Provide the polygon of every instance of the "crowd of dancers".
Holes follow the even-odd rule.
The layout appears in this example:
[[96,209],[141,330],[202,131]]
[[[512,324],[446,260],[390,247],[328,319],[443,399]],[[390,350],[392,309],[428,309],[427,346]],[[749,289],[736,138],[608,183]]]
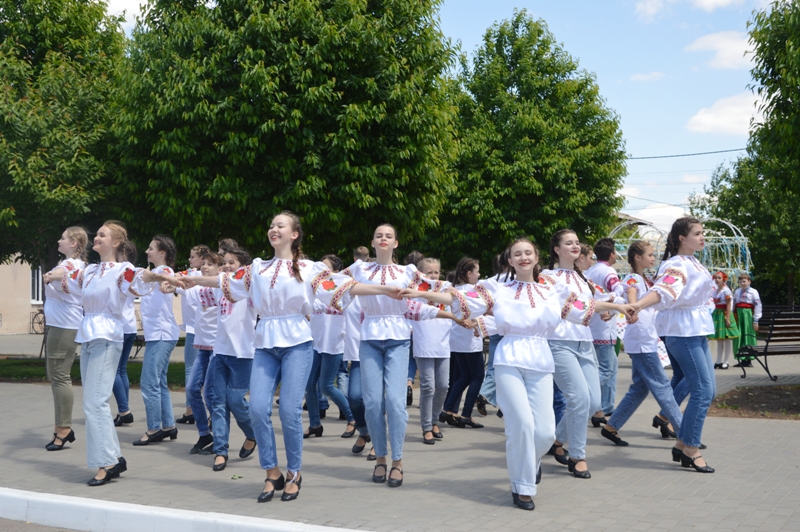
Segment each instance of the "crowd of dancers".
[[[120,222],[108,221],[99,228],[91,246],[102,262],[86,265],[88,236],[80,227],[68,227],[58,244],[65,259],[46,275],[47,362],[55,403],[55,429],[47,450],[59,450],[76,439],[71,418],[74,398],[68,374],[79,343],[88,468],[98,469],[89,486],[104,485],[128,469],[114,428],[134,422],[128,399],[127,363],[137,330],[133,299],[139,298],[145,346],[141,385],[148,430],[132,445],[143,446],[178,437],[177,423],[194,424],[199,436],[191,454],[214,454],[213,471],[225,470],[228,460],[231,413],[246,437],[238,453],[242,459],[256,453],[267,478],[257,501],[296,500],[300,491],[304,439],[321,436],[327,399],[335,403],[347,424],[341,438],[357,437],[350,451],[359,455],[371,443],[368,459],[376,461],[371,480],[396,488],[403,484],[403,449],[414,374],[419,370],[421,442],[431,445],[444,436],[439,424],[482,428],[472,415],[475,408],[485,415],[486,403],[496,405],[505,425],[507,463],[513,504],[532,511],[544,455],[551,454],[577,478],[589,479],[586,445],[589,422],[615,445],[627,446],[619,432],[650,391],[662,409],[652,420],[664,437],[676,438],[671,459],[699,472],[714,473],[700,454],[703,424],[715,390],[714,369],[728,366],[729,347],[722,345],[717,365],[712,364],[707,337],[751,342],[737,331],[757,329],[761,301],[745,275],[736,301],[693,255],[704,248],[703,226],[696,218],[680,218],[672,226],[661,265],[652,280],[644,272],[656,264],[655,250],[644,240],[631,244],[627,258],[633,272],[620,279],[613,267],[616,257],[613,239],[600,239],[592,249],[567,228],[551,237],[545,257],[527,237],[515,240],[495,257],[492,276],[481,280],[480,264],[464,257],[446,280],[441,280],[440,261],[412,253],[401,267],[394,258],[400,235],[390,223],[378,226],[372,236],[372,251],[359,247],[350,266],[333,254],[314,261],[303,255],[300,218],[286,211],[273,218],[268,233],[273,259],[253,258],[232,239],[221,240],[217,251],[199,245],[191,250],[188,271],[174,272],[176,245],[167,236],[154,236],[145,254],[153,269],[135,268],[136,250]],[[167,383],[167,367],[180,333],[172,308],[173,293],[180,295],[185,334],[186,412],[176,421]],[[632,359],[632,386],[615,408],[617,361],[615,316],[626,315],[625,350]],[[283,432],[285,463],[278,458],[272,415],[276,403]],[[668,379],[658,354],[659,338],[664,341],[672,364],[673,380]],[[483,338],[488,338],[489,354],[484,377]],[[116,399],[119,414],[111,416],[110,396]],[[713,295],[718,306],[712,318],[708,304]],[[310,426],[303,428],[304,398]],[[679,406],[689,396],[684,413]]]

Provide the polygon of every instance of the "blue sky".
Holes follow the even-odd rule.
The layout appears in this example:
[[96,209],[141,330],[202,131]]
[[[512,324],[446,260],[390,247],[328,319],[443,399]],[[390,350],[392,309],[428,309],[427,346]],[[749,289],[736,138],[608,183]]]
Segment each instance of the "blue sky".
[[[497,21],[511,17],[515,9],[525,9],[535,17],[543,19],[565,50],[578,60],[582,68],[594,73],[608,106],[619,114],[627,153],[632,157],[667,155],[736,149],[746,147],[749,120],[756,112],[754,95],[749,91],[751,60],[743,54],[748,47],[746,31],[753,9],[764,8],[765,0],[445,0],[440,13],[442,32],[460,44],[464,52],[471,53],[478,47],[487,28]],[[621,192],[628,199],[623,211],[668,227],[682,212],[692,191],[701,192],[716,167],[738,154],[729,153],[685,158],[629,161],[625,186]],[[138,11],[139,0],[109,0],[110,12],[117,13],[127,9],[128,32]]]

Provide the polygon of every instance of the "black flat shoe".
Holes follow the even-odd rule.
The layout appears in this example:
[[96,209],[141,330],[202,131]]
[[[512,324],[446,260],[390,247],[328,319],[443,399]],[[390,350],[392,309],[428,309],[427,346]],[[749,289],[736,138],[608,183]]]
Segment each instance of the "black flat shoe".
[[698,466],[695,462],[697,459],[702,457],[701,455],[691,458],[681,452],[681,466],[684,468],[694,468],[696,472],[705,473],[714,473],[715,469],[707,465],[703,466]]
[[271,479],[269,478],[265,479],[265,483],[269,482],[273,488],[271,491],[264,491],[258,496],[257,500],[259,503],[268,502],[272,500],[276,491],[282,491],[285,486],[285,479],[282,473],[278,479]]
[[740,362],[734,365],[733,367],[739,368],[744,367],[753,367],[752,362],[750,361],[740,361]]
[[601,424],[606,424],[608,420],[604,417],[598,417],[592,416],[591,419],[591,424],[592,424],[594,428],[599,428]]
[[666,421],[657,416],[654,416],[652,426],[655,428],[659,428],[661,433],[662,438],[666,439],[671,438],[678,438],[674,431],[670,430],[669,426],[669,422]]
[[158,431],[152,434],[145,434],[146,440],[139,439],[133,442],[133,446],[145,446],[150,444],[159,442],[163,441],[166,435],[162,430],[158,430]]
[[674,447],[671,450],[673,463],[674,462],[680,462],[681,460],[681,456],[683,453],[681,449],[678,449]]
[[[220,464],[214,463],[212,470],[216,472],[221,471],[222,471],[226,468],[228,459],[228,455],[216,455],[216,457],[223,457],[224,459],[223,463]],[[216,459],[215,457],[215,461],[216,463]]]
[[443,433],[439,430],[439,426],[437,425],[433,425],[434,428],[436,428],[436,431],[432,431],[432,434],[434,438],[438,439],[442,439],[443,437]]
[[430,439],[426,439],[425,436],[427,434],[433,434],[432,431],[424,431],[423,434],[423,438],[422,440],[424,444],[429,445],[434,445],[436,441],[433,437],[433,435]]
[[413,402],[413,390],[412,386],[408,385],[407,388],[406,406],[411,406]]
[[[377,464],[374,468],[372,478],[373,483],[382,483],[386,482],[387,474],[386,475],[387,469],[387,464]],[[383,475],[378,475],[377,472],[378,468],[383,468]]]
[[366,443],[367,443],[371,442],[371,438],[368,434],[367,436],[360,436],[360,438],[364,440],[365,443],[362,445],[354,444],[351,450],[353,454],[360,454],[364,450]]
[[590,479],[591,475],[588,470],[584,471],[578,471],[576,468],[576,464],[579,462],[586,462],[582,459],[574,460],[570,458],[568,464],[568,469],[575,477],[583,479]]
[[442,414],[445,416],[444,422],[451,426],[458,427],[459,423],[456,417],[451,414],[445,412],[445,413]]
[[355,435],[356,429],[355,423],[354,422],[352,423],[348,423],[348,427],[351,426],[353,427],[352,430],[346,430],[346,431],[342,433],[341,438],[349,438]]
[[707,446],[701,443],[701,446],[700,444],[699,449],[703,450],[707,449]]
[[193,414],[188,414],[190,415],[183,414],[181,418],[175,419],[176,423],[185,424],[195,424],[195,418]]
[[[256,448],[257,444],[255,439],[246,439],[242,447],[239,452],[239,457],[242,459],[246,458],[253,454]],[[245,446],[249,442],[253,442],[253,447],[248,450]]]
[[[56,433],[53,434],[53,440],[46,445],[45,447],[47,451],[55,451],[62,450],[66,443],[71,443],[75,441],[75,433],[71,428],[70,431],[67,435],[62,438],[58,437]],[[61,442],[57,445],[56,441]]]
[[119,414],[115,417],[114,421],[114,425],[117,427],[133,423],[134,422],[134,418],[131,412],[124,415]]
[[309,427],[308,432],[303,433],[303,438],[306,439],[310,438],[311,436],[320,437],[322,436],[323,432],[323,426],[321,425],[317,427]]
[[462,418],[464,417],[460,418],[461,422],[459,426],[461,428],[465,427],[469,427],[477,429],[484,428],[484,425],[479,423],[474,422],[471,418]]
[[375,461],[377,460],[377,456],[375,454],[371,454],[374,449],[374,447],[371,447],[370,452],[367,457],[366,460],[369,461]]
[[210,434],[206,434],[208,435],[200,436],[197,442],[190,451],[190,454],[203,454],[203,451],[208,448],[213,444],[213,436]]
[[533,511],[535,509],[535,505],[533,500],[527,501],[523,501],[519,499],[519,494],[512,492],[512,497],[513,503],[517,508],[529,511]]
[[319,411],[319,415],[320,419],[325,419],[326,417],[327,409],[320,409]]
[[122,473],[127,471],[127,463],[124,457],[118,457],[118,464],[111,469],[114,469],[113,478],[119,478]]
[[[563,448],[563,444],[556,444],[554,443],[551,447],[550,451],[558,463],[564,465],[568,465],[569,456],[569,452]],[[556,451],[558,448],[562,448],[563,454],[559,455]]]
[[714,369],[721,369],[722,364],[718,363],[715,363],[714,365]]
[[286,482],[286,484],[294,483],[297,485],[298,491],[290,494],[286,492],[284,486],[284,492],[281,497],[281,501],[292,501],[298,498],[301,485],[302,481],[302,477],[298,478],[299,473],[293,478]]
[[101,468],[104,472],[104,477],[101,479],[93,478],[87,481],[87,485],[92,487],[96,486],[100,486],[105,484],[111,481],[113,477],[113,470],[118,466],[114,466],[110,468]]
[[606,438],[613,442],[616,446],[629,446],[628,442],[624,441],[619,437],[617,432],[612,432],[603,427],[601,430],[601,435]]
[[487,415],[487,411],[486,408],[487,402],[483,396],[482,395],[478,395],[476,402],[476,409],[480,415],[485,416]]
[[403,480],[402,473],[403,475],[403,469],[396,467],[391,467],[390,473],[395,470],[399,471],[401,475],[401,479],[396,479],[389,477],[387,483],[389,487],[393,488],[402,486]]

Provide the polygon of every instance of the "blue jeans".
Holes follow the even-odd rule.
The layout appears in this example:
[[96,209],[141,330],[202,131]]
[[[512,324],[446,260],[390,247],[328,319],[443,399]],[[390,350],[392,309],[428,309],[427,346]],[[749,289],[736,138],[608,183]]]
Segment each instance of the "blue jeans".
[[456,382],[451,386],[444,404],[444,410],[448,412],[456,412],[461,401],[461,396],[466,388],[467,391],[462,412],[462,417],[467,418],[471,418],[473,408],[483,382],[484,374],[484,361],[483,352],[465,353],[451,352],[451,364],[455,362],[459,366],[460,376]]
[[564,415],[566,408],[566,400],[563,393],[554,382],[553,385],[553,408],[555,417],[555,421],[556,425],[560,422]]
[[[672,370],[672,377],[670,381],[670,384],[673,390],[673,395],[676,403],[680,406],[689,394],[688,387],[688,381],[684,378],[684,374],[678,362],[667,349],[668,356]],[[659,412],[660,416],[668,417],[664,411]],[[664,337],[661,341],[665,341]]]
[[608,416],[614,412],[618,366],[618,360],[613,344],[594,344],[594,348],[597,359],[601,393],[601,410]]
[[257,348],[253,362],[250,386],[250,403],[251,417],[258,447],[260,465],[265,470],[278,467],[278,460],[275,436],[271,418],[275,392],[280,382],[279,411],[287,460],[287,469],[293,473],[299,472],[302,465],[303,435],[302,404],[305,387],[310,374],[313,357],[313,343],[310,341],[289,347],[276,347],[269,349]]
[[363,437],[369,436],[369,432],[365,416],[365,410],[362,392],[361,377],[361,369],[359,361],[350,361],[350,370],[348,390],[348,402],[355,421],[356,427],[359,433]]
[[215,385],[213,376],[212,365],[209,363],[212,358],[212,351],[208,350],[199,350],[194,362],[188,383],[186,389],[189,406],[192,410],[195,418],[196,427],[200,436],[207,436],[210,432],[208,422],[208,418],[213,406]]
[[632,362],[632,384],[612,416],[608,420],[608,424],[615,429],[620,429],[628,420],[648,395],[648,391],[651,392],[673,426],[675,432],[679,431],[683,417],[679,407],[674,398],[672,388],[656,351],[651,353],[637,353],[629,354]]
[[[187,333],[185,336],[184,355],[185,369],[185,385],[188,386],[192,366],[198,353],[198,349],[194,347],[194,341],[195,333]],[[186,393],[186,407],[189,408],[188,390]]]
[[85,418],[87,465],[92,469],[116,465],[121,454],[119,443],[109,404],[123,343],[110,341],[105,339],[96,339],[82,344],[80,359],[81,376],[83,391],[83,407]]
[[306,389],[306,394],[310,427],[317,427],[321,425],[318,405],[316,401],[315,387],[318,385],[325,396],[331,399],[350,422],[354,421],[346,396],[334,386],[335,379],[342,361],[343,354],[334,354],[320,353],[315,350],[312,367]]
[[146,342],[140,385],[141,392],[145,407],[147,422],[147,427],[149,431],[172,428],[175,426],[173,409],[167,382],[167,374],[170,356],[178,340],[159,340]]
[[702,431],[707,412],[715,395],[716,389],[713,362],[708,345],[708,341],[705,336],[691,337],[675,337],[667,336],[666,343],[672,356],[678,361],[688,385],[689,393],[689,400],[686,407],[678,437],[685,445],[692,447],[699,447],[701,443]]
[[212,451],[217,455],[228,455],[230,429],[230,414],[232,413],[238,425],[246,437],[251,440],[255,439],[251,419],[249,404],[245,397],[250,387],[252,364],[254,360],[218,354],[212,360],[214,384],[214,399],[211,410],[214,442]]
[[132,347],[136,337],[136,333],[124,334],[123,345],[113,387],[113,394],[117,403],[119,413],[125,413],[129,411],[129,380],[127,371],[127,367]]
[[496,387],[494,374],[495,374],[493,361],[496,348],[503,336],[498,334],[489,336],[489,350],[487,366],[483,382],[479,392],[489,404],[496,405]]
[[336,377],[338,390],[339,389],[346,397],[348,394],[349,377],[348,370],[348,366],[346,361],[342,360],[338,369]]
[[365,416],[377,458],[387,457],[387,422],[393,460],[401,460],[408,417],[406,406],[406,398],[408,354],[410,344],[409,340],[361,340],[360,345],[359,356],[361,364],[362,376],[361,382],[365,407]]
[[554,379],[566,398],[566,408],[565,415],[556,427],[556,438],[562,443],[569,442],[569,455],[576,459],[585,459],[585,452],[587,433],[587,427],[590,416],[600,408],[600,393],[599,378],[594,350],[591,341],[567,341],[559,340],[549,342],[555,365]]

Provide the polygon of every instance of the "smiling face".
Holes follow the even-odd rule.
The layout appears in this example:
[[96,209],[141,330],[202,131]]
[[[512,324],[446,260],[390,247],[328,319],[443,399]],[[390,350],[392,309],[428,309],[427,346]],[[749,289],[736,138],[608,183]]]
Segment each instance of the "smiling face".
[[681,248],[689,253],[694,253],[703,250],[705,246],[704,231],[702,224],[692,224],[689,228],[688,235],[679,237]]
[[64,255],[68,258],[75,256],[78,247],[78,243],[73,239],[69,237],[66,231],[61,235],[61,237],[58,241],[58,252]]
[[101,258],[116,257],[116,252],[121,244],[120,240],[114,238],[113,234],[110,228],[104,225],[98,230],[93,242],[93,250],[99,254]]
[[203,276],[214,276],[218,275],[220,269],[218,265],[209,259],[201,259],[201,265],[200,269]]
[[534,268],[538,261],[538,257],[534,246],[529,242],[516,242],[511,248],[509,262],[516,272],[518,277],[527,277],[531,276]]
[[235,255],[230,253],[225,253],[224,258],[224,264],[222,268],[223,272],[231,273],[236,271],[241,267],[241,263]]
[[373,248],[378,252],[390,252],[397,248],[398,244],[394,228],[390,226],[380,226],[375,229],[372,244]]
[[289,245],[299,237],[299,233],[293,229],[294,225],[294,221],[288,216],[282,214],[276,216],[272,221],[268,233],[268,237],[271,245],[275,248]]
[[562,268],[565,265],[573,264],[580,256],[581,249],[579,240],[576,234],[570,232],[562,235],[558,246],[554,246],[554,252],[559,256],[559,264]]

